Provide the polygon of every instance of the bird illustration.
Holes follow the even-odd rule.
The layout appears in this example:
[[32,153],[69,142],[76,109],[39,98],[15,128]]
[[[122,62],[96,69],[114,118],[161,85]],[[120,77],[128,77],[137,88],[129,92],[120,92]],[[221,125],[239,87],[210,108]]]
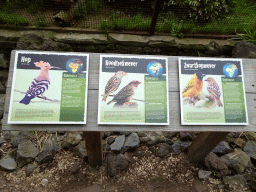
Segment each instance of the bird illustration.
[[208,84],[207,89],[209,93],[210,99],[215,100],[216,100],[217,104],[219,107],[223,107],[223,105],[220,99],[221,93],[219,85],[217,83],[214,78],[210,77],[209,77],[205,80]]
[[127,75],[127,73],[123,71],[117,71],[114,76],[110,78],[105,87],[105,91],[102,101],[106,101],[107,98],[110,93],[115,92],[118,88],[121,82],[121,78],[126,75]]
[[53,68],[57,68],[60,69],[59,67],[55,67],[50,65],[48,62],[40,61],[41,62],[36,62],[34,63],[36,67],[40,67],[41,68],[41,72],[40,75],[35,78],[34,79],[28,89],[25,96],[20,102],[26,105],[28,105],[32,99],[41,94],[42,98],[46,99],[47,98],[43,96],[43,94],[47,89],[48,91],[49,84],[50,86],[49,70]]
[[195,104],[195,97],[196,97],[202,92],[203,84],[203,77],[206,75],[200,72],[196,72],[193,76],[189,81],[187,85],[183,91],[182,93],[182,97],[189,97],[193,104]]
[[114,97],[111,101],[106,104],[108,105],[113,102],[115,102],[119,105],[123,105],[125,103],[129,105],[130,103],[131,105],[130,101],[132,97],[134,94],[135,89],[136,89],[141,82],[140,82],[136,80],[132,81],[127,85],[120,90]]

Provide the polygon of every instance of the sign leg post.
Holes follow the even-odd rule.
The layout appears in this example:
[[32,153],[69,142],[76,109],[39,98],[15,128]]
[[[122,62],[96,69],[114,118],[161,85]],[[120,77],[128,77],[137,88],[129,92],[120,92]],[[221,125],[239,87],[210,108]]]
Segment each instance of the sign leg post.
[[198,136],[193,142],[189,148],[187,154],[188,160],[192,163],[198,163],[202,161],[220,142],[230,133],[228,132],[201,132]]
[[88,157],[88,161],[90,166],[95,167],[99,165],[100,166],[102,165],[103,161],[103,156],[102,139],[102,132],[94,131],[87,131],[82,133],[86,141],[86,146]]

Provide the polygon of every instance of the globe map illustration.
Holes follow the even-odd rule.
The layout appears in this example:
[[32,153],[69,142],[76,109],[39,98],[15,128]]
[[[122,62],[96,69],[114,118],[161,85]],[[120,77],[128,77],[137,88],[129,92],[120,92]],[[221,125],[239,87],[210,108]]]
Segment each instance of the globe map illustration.
[[232,79],[237,77],[238,73],[238,69],[236,65],[231,63],[226,63],[228,64],[225,64],[223,68],[223,72],[228,78],[232,78]]
[[161,75],[163,71],[163,66],[158,62],[152,61],[154,62],[150,62],[147,66],[147,72],[151,75],[149,76],[156,77],[157,77]]
[[74,74],[78,74],[83,68],[83,64],[81,60],[80,59],[72,58],[73,59],[69,59],[66,64],[66,68],[69,73]]

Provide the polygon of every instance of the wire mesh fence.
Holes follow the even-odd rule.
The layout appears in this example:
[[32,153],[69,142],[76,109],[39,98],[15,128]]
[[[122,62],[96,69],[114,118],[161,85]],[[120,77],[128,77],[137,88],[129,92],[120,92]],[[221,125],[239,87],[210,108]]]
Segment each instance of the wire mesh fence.
[[[149,31],[153,12],[154,12],[156,0],[0,0],[0,23],[4,25],[47,27],[66,27],[90,29],[102,31],[102,30],[133,31]],[[233,34],[256,30],[256,1],[246,0],[160,0],[161,4],[157,21],[155,27],[155,32],[165,32],[171,35],[180,36],[184,33]]]

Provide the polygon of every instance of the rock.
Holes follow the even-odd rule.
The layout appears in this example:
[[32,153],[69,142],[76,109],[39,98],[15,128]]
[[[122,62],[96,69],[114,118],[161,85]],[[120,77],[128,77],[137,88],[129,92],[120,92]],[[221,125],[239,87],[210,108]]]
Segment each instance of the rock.
[[138,46],[145,46],[147,45],[149,41],[149,37],[145,36],[136,35],[124,34],[109,33],[108,36],[109,40],[115,44],[129,45],[133,45],[136,44]]
[[252,141],[256,142],[256,133],[254,132],[245,132],[244,134],[249,141]]
[[[3,131],[2,134],[3,132],[4,139],[9,140],[11,140],[12,135],[11,132],[12,131]],[[16,130],[15,132],[17,132]]]
[[256,142],[248,141],[247,142],[244,148],[242,149],[253,159],[251,160],[256,161]]
[[155,145],[153,145],[149,147],[149,150],[153,153],[155,154],[156,150],[156,149]]
[[17,147],[22,141],[26,141],[26,140],[30,139],[30,135],[28,134],[31,134],[27,131],[20,131],[16,132],[12,131],[11,134],[12,135],[11,138],[11,144],[15,147]]
[[209,41],[209,47],[208,45],[209,50],[206,51],[205,54],[215,56],[219,56],[221,53],[221,48],[215,41],[211,41],[210,43]]
[[44,151],[37,156],[39,157],[36,157],[36,160],[39,165],[46,163],[51,163],[53,161],[53,157],[52,152],[51,152],[47,150],[48,151]]
[[163,157],[167,156],[167,155],[170,151],[170,145],[166,143],[163,143],[159,144],[156,148],[155,156],[156,155],[158,157]]
[[149,146],[154,145],[156,144],[165,142],[166,139],[163,135],[159,134],[151,135],[149,134],[145,137],[141,137],[139,138],[141,143],[145,143]]
[[212,173],[211,171],[201,170],[199,170],[198,175],[199,179],[205,180],[209,178]]
[[188,141],[184,141],[176,140],[172,146],[171,147],[171,151],[173,154],[177,154],[177,155],[181,153],[186,151],[191,144],[192,143]]
[[47,138],[43,143],[43,151],[56,152],[58,152],[61,148],[60,143],[59,145],[58,138],[55,136],[50,137],[52,138]]
[[144,131],[137,131],[138,136],[141,137],[146,137],[147,135],[148,134]]
[[20,168],[27,164],[31,163],[35,159],[39,152],[39,151],[34,145],[31,141],[27,140],[22,142],[18,145],[17,155],[16,159],[17,163]]
[[234,142],[238,147],[243,148],[245,146],[245,142],[244,139],[240,138],[236,138],[235,137]]
[[171,140],[173,139],[166,138],[166,141],[165,142],[170,145],[170,146],[174,144],[175,143]]
[[212,152],[210,152],[206,157],[204,161],[205,166],[206,166],[209,171],[213,171],[215,172],[215,176],[219,177],[223,176],[228,175],[231,173],[228,168],[224,160],[220,159],[217,155]]
[[211,151],[217,154],[220,154],[221,155],[229,153],[233,151],[227,142],[223,141],[221,142]]
[[47,183],[48,185],[48,180],[44,178],[41,182],[40,184],[45,187],[46,187]]
[[223,178],[223,182],[228,184],[232,186],[233,185],[237,185],[243,187],[247,186],[246,185],[246,181],[244,177],[242,175],[238,174],[237,175],[231,176],[224,176]]
[[107,142],[108,145],[112,145],[110,144],[114,143],[115,139],[116,138],[110,137]]
[[125,136],[123,135],[119,136],[115,139],[115,142],[110,145],[111,150],[114,151],[120,151],[122,148],[124,144],[125,140]]
[[1,159],[0,162],[0,169],[4,170],[5,171],[12,171],[16,169],[17,168],[17,164],[14,159],[15,158],[10,157],[12,156],[7,155]]
[[81,167],[81,163],[79,161],[75,161],[74,165],[71,167],[70,172],[73,173],[78,173],[79,172]]
[[115,175],[118,169],[119,170],[126,170],[128,168],[129,164],[129,160],[127,156],[122,154],[118,154],[116,157],[114,154],[110,153],[107,156],[107,172],[110,177],[116,176]]
[[236,150],[232,153],[227,154],[221,157],[222,160],[225,161],[226,165],[231,169],[235,171],[237,172],[235,173],[241,174],[243,173],[245,169],[248,165],[250,161],[250,156],[241,150],[239,149],[234,149]]
[[65,131],[58,131],[57,133],[60,135],[63,135],[67,132]]
[[176,133],[178,132],[163,132],[163,134],[166,138],[171,139],[178,134]]
[[28,177],[29,177],[38,166],[38,165],[34,163],[29,163],[31,164],[28,164],[25,170],[27,178]]
[[84,160],[84,161],[87,160],[88,157],[86,148],[85,141],[81,141],[75,148],[74,146],[73,154],[77,156]]
[[192,135],[190,133],[186,132],[180,132],[180,139],[183,141],[189,140],[192,141],[193,139]]
[[232,57],[235,58],[256,58],[256,45],[255,45],[252,43],[246,41],[243,41],[239,42],[235,44],[233,49],[232,52]]
[[132,133],[128,136],[127,136],[123,145],[123,148],[125,152],[129,150],[129,151],[137,149],[140,145],[139,135],[138,137],[137,133],[134,132]]
[[9,67],[8,64],[7,60],[4,58],[4,54],[2,52],[0,55],[0,68],[8,68]]
[[6,95],[4,94],[0,94],[0,118],[2,118],[4,113],[5,99]]
[[4,138],[0,137],[0,146],[4,143],[6,143],[6,140]]
[[229,133],[224,140],[225,141],[228,143],[234,142],[234,138],[231,133]]
[[26,34],[20,37],[19,41],[17,43],[16,49],[19,50],[36,50],[53,51],[71,51],[71,46],[63,43],[55,42],[51,40],[38,35],[33,33],[28,33],[30,34]]
[[61,142],[61,146],[63,149],[67,149],[71,147],[73,147],[79,144],[82,139],[82,136],[80,134],[74,133],[69,133]]
[[119,135],[123,135],[127,136],[131,134],[133,132],[127,131],[116,131],[113,133]]

